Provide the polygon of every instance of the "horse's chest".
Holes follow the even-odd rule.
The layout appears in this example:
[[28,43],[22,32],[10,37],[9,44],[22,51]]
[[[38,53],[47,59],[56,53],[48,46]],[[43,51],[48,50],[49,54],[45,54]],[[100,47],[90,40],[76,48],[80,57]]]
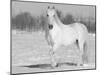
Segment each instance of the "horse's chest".
[[61,34],[59,30],[56,30],[52,29],[54,30],[50,30],[50,34],[52,38],[52,39],[55,43],[57,41],[61,41],[59,39],[61,38]]

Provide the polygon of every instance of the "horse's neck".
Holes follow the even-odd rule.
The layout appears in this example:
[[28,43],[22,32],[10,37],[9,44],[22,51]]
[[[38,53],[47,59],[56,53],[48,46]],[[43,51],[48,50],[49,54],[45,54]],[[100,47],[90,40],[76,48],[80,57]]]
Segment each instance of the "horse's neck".
[[58,17],[56,13],[55,18],[56,24],[58,24],[58,26],[62,26],[63,24]]
[[52,31],[56,31],[52,33],[56,33],[56,32],[60,31],[60,28],[56,22],[52,23],[55,24],[52,26],[54,26],[52,30]]

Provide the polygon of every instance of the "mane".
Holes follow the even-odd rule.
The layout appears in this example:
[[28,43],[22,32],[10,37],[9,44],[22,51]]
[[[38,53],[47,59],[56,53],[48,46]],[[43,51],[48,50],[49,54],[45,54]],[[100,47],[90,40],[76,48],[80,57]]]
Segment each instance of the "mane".
[[59,18],[57,13],[56,12],[54,17],[57,24],[61,25],[62,23]]

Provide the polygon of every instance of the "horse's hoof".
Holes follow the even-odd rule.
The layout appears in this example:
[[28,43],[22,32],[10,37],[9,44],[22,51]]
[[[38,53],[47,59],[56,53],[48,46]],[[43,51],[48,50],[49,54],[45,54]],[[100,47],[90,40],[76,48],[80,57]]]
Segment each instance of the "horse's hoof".
[[83,64],[77,64],[77,66],[83,66]]
[[77,66],[84,67],[88,67],[90,65],[88,64],[77,64]]
[[84,68],[85,67],[91,66],[88,64],[83,64]]
[[52,68],[54,68],[58,67],[58,64],[51,64]]
[[55,67],[58,67],[59,65],[57,63]]

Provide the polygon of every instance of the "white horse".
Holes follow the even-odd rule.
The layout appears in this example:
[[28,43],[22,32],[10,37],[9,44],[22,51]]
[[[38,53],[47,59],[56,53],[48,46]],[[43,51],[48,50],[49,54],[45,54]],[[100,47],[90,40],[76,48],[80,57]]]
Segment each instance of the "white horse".
[[80,59],[79,58],[80,62],[77,63],[79,66],[84,65],[84,59],[86,46],[88,35],[88,31],[85,25],[80,23],[75,23],[67,25],[64,25],[60,20],[58,17],[58,16],[54,7],[52,8],[48,7],[47,11],[48,25],[48,31],[46,32],[46,36],[48,43],[50,46],[51,47],[50,52],[52,63],[50,64],[54,67],[58,66],[57,65],[57,62],[55,60],[54,54],[57,49],[58,48],[62,45],[67,46],[71,44],[76,42],[77,45],[79,49],[79,53],[80,57],[79,55]]

